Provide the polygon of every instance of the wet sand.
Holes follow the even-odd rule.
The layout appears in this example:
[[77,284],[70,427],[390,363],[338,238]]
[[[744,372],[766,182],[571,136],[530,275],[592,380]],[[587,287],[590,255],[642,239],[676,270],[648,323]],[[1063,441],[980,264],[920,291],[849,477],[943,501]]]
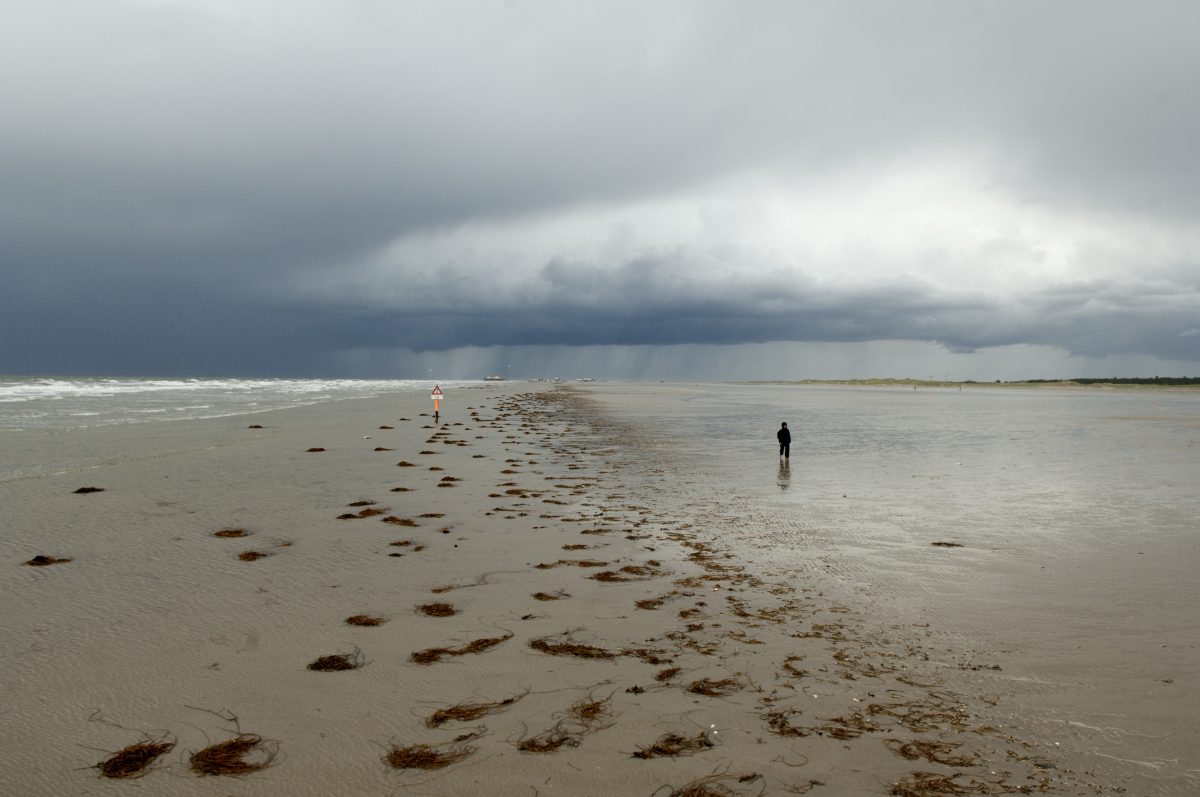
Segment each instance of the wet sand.
[[[1195,521],[1200,499],[1193,486],[1200,478],[1200,394],[1175,391],[924,390],[852,387],[637,386],[605,385],[591,389],[607,411],[675,442],[690,466],[681,474],[695,492],[719,484],[720,502],[736,520],[725,533],[755,572],[806,582],[826,574],[850,606],[863,607],[881,625],[891,623],[921,634],[942,682],[959,693],[984,695],[1013,734],[1055,752],[1055,762],[1136,794],[1191,795],[1200,787],[1200,690],[1200,623],[1195,612],[1200,554]],[[780,419],[791,420],[795,437],[790,468],[772,467],[771,432]]]
[[[642,428],[602,412],[582,390],[507,384],[455,392],[434,425],[425,393],[343,402],[236,418],[22,437],[20,445],[61,464],[1,483],[0,589],[6,600],[0,627],[0,716],[7,766],[0,770],[0,793],[30,795],[154,793],[168,795],[492,794],[645,795],[1121,793],[1014,728],[991,696],[948,686],[942,655],[920,624],[883,621],[837,581],[814,570],[802,579],[773,574],[739,553],[727,531],[745,520],[719,502],[681,502],[672,494],[686,461]],[[106,777],[100,766],[131,744],[164,744],[136,780]],[[243,747],[230,753],[232,774],[198,774],[213,746],[233,740]]]

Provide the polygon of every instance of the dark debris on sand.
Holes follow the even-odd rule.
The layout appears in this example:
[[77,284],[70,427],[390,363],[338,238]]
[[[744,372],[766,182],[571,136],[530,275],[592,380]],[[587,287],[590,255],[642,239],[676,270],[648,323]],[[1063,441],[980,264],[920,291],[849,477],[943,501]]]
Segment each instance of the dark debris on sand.
[[694,681],[686,687],[688,692],[708,696],[726,696],[740,689],[742,685],[735,679],[729,678],[716,680],[707,678]]
[[658,757],[675,757],[692,754],[696,752],[712,748],[714,744],[703,731],[691,737],[686,737],[676,733],[670,733],[664,734],[648,746],[641,747],[631,755],[635,758],[646,759]]
[[71,562],[73,558],[61,558],[45,555],[37,555],[23,563],[24,565],[38,567]]
[[427,727],[436,728],[448,722],[471,722],[476,721],[487,715],[500,712],[513,705],[529,692],[498,701],[471,703],[462,703],[435,711],[425,722]]
[[677,789],[671,791],[668,797],[739,797],[746,794],[762,795],[763,791],[762,787],[754,792],[736,791],[722,781],[729,782],[747,783],[759,780],[761,776],[754,773],[739,774],[719,773],[694,780]]
[[[406,746],[393,746],[391,750],[385,757],[385,761],[394,769],[408,769],[435,770],[444,768],[465,758],[475,751],[475,747],[461,744],[440,748],[425,744],[415,744]],[[474,734],[466,736],[474,739]]]
[[371,627],[382,625],[385,621],[385,618],[360,614],[346,618],[345,623],[352,626]]
[[175,746],[174,741],[142,741],[130,745],[112,754],[104,760],[94,765],[102,777],[121,779],[137,778],[147,774],[150,767],[159,757],[171,751]]
[[357,648],[348,654],[333,654],[320,657],[307,665],[307,669],[314,671],[319,671],[323,672],[352,670],[360,668],[365,664],[365,656]]
[[213,775],[244,776],[264,769],[273,763],[278,751],[278,743],[264,740],[260,735],[243,733],[234,738],[210,746],[192,754],[189,760],[191,770],[201,776]]
[[440,647],[427,649],[415,652],[410,655],[410,660],[418,664],[431,664],[439,662],[447,656],[457,656],[482,653],[512,638],[513,634],[508,634],[502,637],[477,639],[463,646],[455,648]]

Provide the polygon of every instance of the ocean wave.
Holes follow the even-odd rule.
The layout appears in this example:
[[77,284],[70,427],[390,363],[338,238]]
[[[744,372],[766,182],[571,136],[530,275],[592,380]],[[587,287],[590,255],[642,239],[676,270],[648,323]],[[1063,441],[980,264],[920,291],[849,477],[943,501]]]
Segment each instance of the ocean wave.
[[[132,378],[98,377],[40,377],[26,378],[0,377],[0,428],[73,428],[86,418],[89,426],[165,420],[225,417],[350,398],[365,398],[389,393],[432,388],[435,380],[270,379]],[[451,388],[475,383],[471,381],[453,380],[440,383]]]

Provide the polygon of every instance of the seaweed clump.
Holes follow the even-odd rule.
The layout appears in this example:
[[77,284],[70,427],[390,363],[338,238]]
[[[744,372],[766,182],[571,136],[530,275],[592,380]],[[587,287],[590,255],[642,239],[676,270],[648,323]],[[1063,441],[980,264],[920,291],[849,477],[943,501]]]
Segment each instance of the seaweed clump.
[[201,776],[216,775],[243,776],[262,770],[273,763],[278,751],[277,743],[265,741],[260,735],[243,733],[234,738],[210,746],[192,754],[190,758],[190,766],[193,772]]
[[906,759],[912,761],[922,758],[932,763],[937,763],[952,767],[968,767],[977,765],[980,761],[975,756],[955,754],[955,749],[961,746],[957,744],[918,739],[906,742],[899,739],[890,739],[885,743],[889,750]]
[[655,676],[655,680],[661,682],[669,681],[681,672],[681,667],[669,667],[658,672]]
[[574,747],[579,745],[581,736],[570,733],[556,726],[556,727],[535,736],[524,739],[517,744],[518,749],[524,752],[539,753],[555,752],[565,745]]
[[435,602],[418,606],[417,609],[424,615],[434,617],[447,617],[455,615],[459,612],[452,604],[443,602]]
[[396,769],[409,769],[432,770],[442,769],[463,759],[475,752],[476,748],[464,743],[482,736],[483,729],[460,735],[448,745],[435,746],[424,744],[401,746],[394,745],[384,759],[387,764]]
[[713,743],[703,731],[692,737],[685,737],[676,733],[668,733],[661,736],[651,744],[645,747],[640,747],[637,752],[632,753],[632,757],[645,760],[657,757],[676,757],[690,754],[714,747]]
[[[739,793],[725,785],[721,781],[735,780],[739,782],[747,782],[756,780],[761,776],[754,774],[741,775],[725,773],[718,773],[691,781],[683,786],[670,792],[669,797],[738,797]],[[758,793],[762,793],[761,788]]]
[[42,555],[37,555],[23,563],[28,566],[46,566],[55,564],[72,562],[72,558],[57,558],[52,556]]
[[587,659],[612,659],[617,657],[621,654],[600,647],[572,642],[553,643],[544,638],[531,640],[528,644],[530,648],[549,655],[562,656],[571,656]]
[[589,697],[575,703],[563,714],[555,725],[539,734],[522,739],[517,745],[518,749],[524,752],[537,753],[555,752],[565,746],[572,747],[578,746],[586,735],[610,727],[612,716],[610,706],[610,699],[593,699]]
[[[357,519],[372,517],[385,514],[386,510],[372,507],[368,507],[356,513],[344,513],[336,517],[340,520]],[[353,504],[350,506],[359,506],[363,504]]]
[[784,737],[806,737],[812,734],[811,729],[797,726],[791,723],[791,717],[799,715],[800,711],[791,710],[787,711],[777,711],[769,712],[765,717],[771,732]]
[[688,692],[708,696],[726,696],[738,690],[741,684],[735,679],[729,678],[717,680],[704,678],[694,681],[686,687]]
[[474,748],[468,746],[456,750],[442,751],[425,744],[418,744],[402,747],[394,746],[386,757],[387,763],[395,769],[411,769],[432,770],[444,768],[466,757],[474,752]]
[[569,715],[583,725],[589,728],[611,716],[608,700],[582,700],[570,706]]
[[430,728],[437,728],[450,721],[469,722],[478,720],[487,715],[498,712],[514,704],[525,696],[526,693],[498,701],[474,703],[462,703],[435,711],[425,722],[426,726]]
[[575,566],[583,568],[604,567],[609,563],[603,561],[586,559],[578,560],[571,560],[561,559],[554,562],[544,562],[533,566],[537,569],[550,569],[562,566]]
[[532,639],[527,643],[530,648],[549,655],[560,656],[572,656],[583,659],[602,660],[609,660],[624,656],[638,658],[648,663],[657,664],[669,663],[671,659],[664,657],[663,651],[644,648],[623,648],[616,651],[592,645],[583,644],[572,641],[568,638],[565,642],[552,642],[547,638]]
[[346,618],[345,623],[353,626],[372,627],[381,625],[385,622],[384,618],[360,614]]
[[143,776],[156,759],[172,750],[175,746],[174,741],[142,741],[128,746],[114,753],[94,766],[104,778],[137,778]]
[[213,536],[220,538],[240,538],[249,536],[249,532],[241,528],[231,528],[229,529],[222,529],[213,533]]
[[363,666],[365,662],[365,656],[357,648],[349,654],[333,654],[320,657],[307,665],[307,670],[327,672],[332,671],[341,671],[357,669]]
[[588,578],[605,583],[623,583],[646,580],[663,574],[652,566],[627,565],[616,571],[604,571],[588,576]]
[[973,781],[968,785],[958,784],[951,776],[935,773],[918,771],[911,773],[902,780],[894,783],[888,794],[894,797],[931,797],[956,796],[978,794],[983,795],[995,793],[985,784]]
[[512,638],[511,633],[502,637],[494,638],[484,638],[478,639],[457,648],[449,648],[443,647],[427,649],[415,652],[410,655],[410,660],[419,664],[430,664],[439,662],[446,656],[457,656],[482,653]]

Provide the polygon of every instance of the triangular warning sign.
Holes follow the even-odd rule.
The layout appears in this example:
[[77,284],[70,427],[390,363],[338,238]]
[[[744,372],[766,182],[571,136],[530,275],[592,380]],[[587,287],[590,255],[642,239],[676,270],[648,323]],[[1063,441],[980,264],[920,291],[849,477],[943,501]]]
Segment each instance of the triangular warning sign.
[[443,394],[440,386],[435,386],[432,391],[432,395],[436,396],[440,396]]

